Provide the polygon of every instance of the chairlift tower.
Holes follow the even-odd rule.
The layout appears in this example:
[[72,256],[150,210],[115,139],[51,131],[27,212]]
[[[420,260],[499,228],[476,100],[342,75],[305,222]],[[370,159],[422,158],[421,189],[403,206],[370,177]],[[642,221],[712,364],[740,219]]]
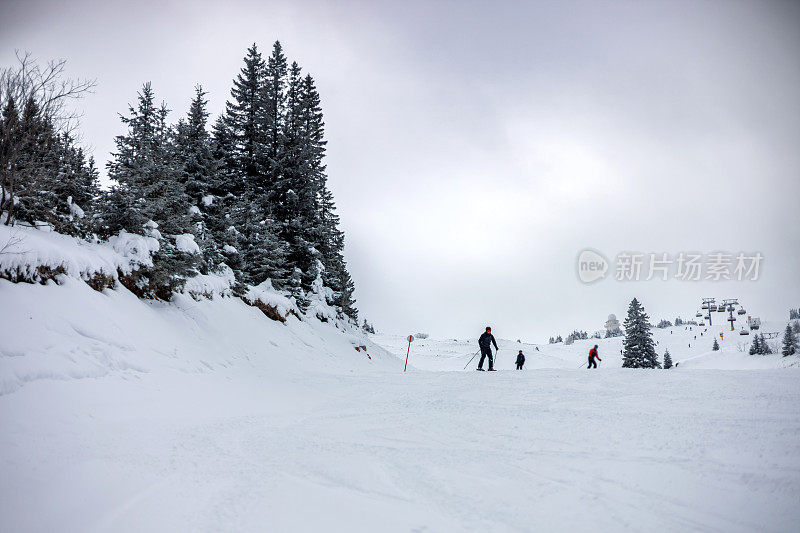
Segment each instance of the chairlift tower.
[[712,324],[711,306],[715,304],[715,298],[702,298],[702,304],[703,304],[701,308],[707,310],[708,314],[706,318],[708,319],[709,326],[713,325]]
[[734,310],[734,306],[739,305],[738,299],[727,299],[723,300],[722,306],[728,310],[729,316],[728,320],[730,323],[731,331],[734,331],[734,323],[736,319],[733,315]]

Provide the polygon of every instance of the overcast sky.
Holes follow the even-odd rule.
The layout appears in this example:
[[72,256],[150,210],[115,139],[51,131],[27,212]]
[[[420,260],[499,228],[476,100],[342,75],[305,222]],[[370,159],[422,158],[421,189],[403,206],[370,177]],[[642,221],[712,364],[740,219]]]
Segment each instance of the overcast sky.
[[[0,5],[0,65],[10,65],[16,48],[42,59],[66,57],[70,76],[98,79],[97,91],[83,101],[82,137],[102,166],[109,157],[114,136],[123,132],[117,113],[124,112],[145,80],[179,117],[186,111],[195,83],[204,84],[213,114],[222,110],[247,47],[255,41],[267,54],[275,38],[282,41],[286,54],[317,79],[327,126],[329,176],[347,238],[346,256],[357,288],[358,308],[381,330],[400,333],[423,331],[439,336],[475,336],[489,323],[500,337],[538,341],[579,328],[594,332],[612,312],[622,317],[632,296],[638,297],[653,318],[693,317],[701,297],[739,297],[751,315],[784,320],[790,307],[800,307],[800,10],[798,2],[266,2],[60,2],[1,0]],[[576,276],[576,255],[587,246],[600,251],[613,262],[619,252],[760,252],[764,255],[759,281],[616,281],[613,276],[586,286]]]

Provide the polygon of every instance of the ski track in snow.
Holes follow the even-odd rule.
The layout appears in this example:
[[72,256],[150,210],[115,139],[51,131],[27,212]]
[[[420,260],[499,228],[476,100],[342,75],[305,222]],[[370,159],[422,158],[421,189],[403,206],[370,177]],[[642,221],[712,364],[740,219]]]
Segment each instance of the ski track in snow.
[[[409,373],[402,373],[405,346],[402,336],[365,337],[295,320],[282,326],[232,298],[198,302],[179,299],[175,305],[146,304],[120,291],[97,293],[78,283],[52,287],[12,285],[0,280],[0,298],[15,299],[15,314],[2,317],[0,376],[7,387],[0,397],[0,531],[510,531],[630,531],[779,532],[800,530],[800,379],[796,358],[751,357],[738,350],[739,338],[713,353],[702,345],[687,351],[688,330],[655,331],[656,338],[684,365],[666,372],[619,369],[618,339],[601,340],[601,369],[577,369],[593,340],[568,345],[539,346],[502,340],[497,373],[461,371],[476,347],[475,340],[414,342]],[[519,345],[527,352],[526,371],[510,370]],[[351,348],[366,344],[373,360]]]
[[[106,383],[98,390],[107,400],[72,394],[80,382],[64,383],[52,398],[80,396],[69,421],[40,412],[47,424],[29,422],[26,428],[10,426],[2,441],[4,479],[21,482],[23,491],[4,491],[0,525],[3,530],[51,530],[66,522],[77,530],[116,531],[156,530],[495,531],[565,530],[640,531],[792,531],[797,523],[800,486],[800,419],[796,406],[800,398],[795,370],[758,372],[710,371],[642,376],[636,394],[614,392],[630,389],[629,372],[616,369],[585,378],[576,371],[554,370],[523,374],[378,373],[344,376],[307,373],[286,386],[315,392],[306,398],[263,390],[259,379],[234,385],[248,402],[245,411],[237,400],[216,415],[187,421],[182,410],[193,404],[201,408],[230,391],[205,374],[199,391],[188,376],[179,391],[181,408],[161,406],[170,391],[128,383]],[[23,406],[41,390],[31,385],[4,399]],[[51,503],[31,514],[14,511],[31,507],[31,502]],[[129,404],[144,400],[140,411]],[[145,416],[151,407],[160,414]]]

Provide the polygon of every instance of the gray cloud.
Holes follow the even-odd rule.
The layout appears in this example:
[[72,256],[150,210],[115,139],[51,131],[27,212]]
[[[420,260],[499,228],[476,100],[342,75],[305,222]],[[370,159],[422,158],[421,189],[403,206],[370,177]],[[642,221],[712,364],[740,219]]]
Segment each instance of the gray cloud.
[[[330,183],[340,209],[360,310],[380,328],[402,332],[425,330],[442,335],[469,335],[491,322],[500,336],[538,340],[572,328],[598,329],[610,311],[622,316],[631,297],[638,296],[654,318],[693,314],[701,296],[739,297],[753,313],[778,319],[800,304],[800,151],[800,6],[791,3],[425,2],[230,2],[113,3],[7,2],[0,7],[0,62],[8,64],[16,47],[43,57],[67,57],[72,75],[97,77],[100,87],[84,104],[83,135],[99,161],[105,161],[121,128],[117,116],[148,79],[177,116],[185,111],[194,83],[202,82],[210,93],[212,111],[220,112],[247,46],[255,40],[265,49],[280,37],[288,54],[319,80],[328,131]],[[576,280],[575,255],[589,245],[612,257],[618,252],[760,251],[767,257],[758,282],[601,282],[587,287]]]

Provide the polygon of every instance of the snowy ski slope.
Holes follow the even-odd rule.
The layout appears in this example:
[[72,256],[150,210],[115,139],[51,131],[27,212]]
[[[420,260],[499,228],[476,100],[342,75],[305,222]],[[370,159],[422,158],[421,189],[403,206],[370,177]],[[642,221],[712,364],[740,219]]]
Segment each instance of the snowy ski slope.
[[[728,323],[718,324],[715,316],[714,326],[681,326],[662,329],[652,328],[659,360],[663,362],[663,352],[668,349],[674,362],[679,362],[678,369],[694,368],[738,370],[800,367],[800,361],[797,357],[784,358],[778,354],[786,322],[765,322],[756,333],[778,332],[779,336],[769,341],[776,354],[764,356],[749,356],[748,351],[753,335],[740,336],[738,329],[732,332]],[[496,368],[513,370],[517,353],[521,349],[526,356],[526,370],[537,369],[575,369],[585,367],[589,350],[597,343],[601,360],[600,368],[619,368],[622,363],[622,338],[576,340],[573,345],[557,344],[539,344],[502,338],[502,326],[495,326],[494,331],[500,349]],[[478,331],[473,339],[416,339],[412,344],[409,364],[417,368],[429,370],[462,371],[469,360],[478,350],[477,339],[482,331]],[[407,347],[406,336],[378,334],[373,339],[398,356],[405,358]],[[720,351],[712,351],[714,337],[720,342]],[[469,368],[477,368],[478,356],[473,361]]]
[[[0,531],[434,531],[797,531],[800,525],[800,371],[796,358],[748,356],[736,348],[741,339],[724,340],[722,352],[710,353],[710,336],[688,348],[688,331],[656,331],[660,351],[668,345],[680,367],[666,372],[619,369],[619,338],[600,341],[601,369],[579,370],[591,341],[578,341],[574,346],[522,344],[529,358],[525,372],[510,371],[518,343],[502,339],[498,373],[461,372],[476,341],[419,340],[413,344],[410,371],[402,373],[405,345],[401,336],[368,337],[313,320],[273,322],[233,297],[198,301],[179,295],[172,304],[142,302],[122,288],[97,293],[79,279],[64,279],[61,285],[14,284],[0,279],[0,379]],[[364,344],[369,354],[353,349]]]

